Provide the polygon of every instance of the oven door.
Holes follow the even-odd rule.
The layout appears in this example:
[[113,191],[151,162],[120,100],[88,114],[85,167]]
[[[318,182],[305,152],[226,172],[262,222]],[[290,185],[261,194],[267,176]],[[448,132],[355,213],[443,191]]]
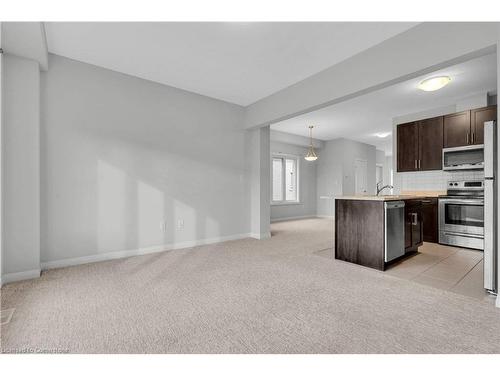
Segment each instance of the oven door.
[[451,232],[461,234],[470,234],[484,236],[484,199],[466,199],[444,198],[439,198],[439,230],[445,232]]

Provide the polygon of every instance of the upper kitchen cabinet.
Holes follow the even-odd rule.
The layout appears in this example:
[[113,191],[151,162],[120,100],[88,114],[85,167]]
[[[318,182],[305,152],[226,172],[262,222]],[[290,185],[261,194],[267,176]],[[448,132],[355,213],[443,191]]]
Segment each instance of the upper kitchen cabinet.
[[397,128],[397,168],[398,172],[437,170],[442,168],[443,127],[443,116],[399,125]]
[[490,106],[485,108],[475,109],[471,111],[471,140],[472,144],[484,144],[484,123],[489,121],[493,121],[497,119],[497,106]]
[[419,136],[419,149],[418,170],[426,171],[429,170],[438,170],[442,169],[442,159],[443,137],[443,116],[424,120],[418,122]]
[[471,120],[470,111],[465,111],[444,116],[444,124],[443,128],[444,142],[444,148],[453,147],[466,146],[471,144]]
[[414,171],[418,170],[418,154],[419,150],[418,145],[418,124],[414,122],[398,125],[397,128],[397,168],[398,172]]
[[472,145],[484,144],[484,122],[496,120],[497,116],[497,106],[487,106],[489,107],[480,108],[444,116],[444,147],[456,147]]

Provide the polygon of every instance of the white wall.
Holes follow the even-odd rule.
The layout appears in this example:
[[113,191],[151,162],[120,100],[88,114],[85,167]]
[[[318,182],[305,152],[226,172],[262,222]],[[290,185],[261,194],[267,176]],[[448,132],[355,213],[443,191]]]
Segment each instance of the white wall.
[[326,199],[324,197],[342,195],[343,193],[343,156],[342,139],[335,139],[325,142],[324,146],[318,154],[316,170],[317,176],[317,215],[332,217],[333,215],[333,199]]
[[250,214],[250,226],[251,236],[258,239],[262,239],[270,237],[270,140],[270,128],[268,126],[260,128],[252,129],[247,131],[245,155],[246,153],[247,173],[246,184],[247,188],[246,193],[248,201],[247,212],[241,213],[242,215],[246,215]]
[[367,144],[346,139],[343,139],[343,194],[348,195],[355,194],[355,160],[358,159],[366,160],[368,162],[367,169],[367,194],[374,194],[376,191],[376,147],[372,145]]
[[[274,130],[270,130],[270,138],[272,142],[276,142],[283,143],[300,146],[305,147],[309,147],[310,143],[310,138],[298,135],[283,132]],[[324,141],[313,138],[313,145],[315,149],[320,149],[324,146]]]
[[376,150],[376,164],[381,165],[383,165],[385,161],[385,152],[381,150]]
[[5,54],[3,64],[3,124],[2,145],[3,219],[3,265],[5,281],[13,281],[17,278],[25,278],[34,277],[39,274],[40,264],[40,163],[39,155],[40,149],[40,115],[40,75],[38,62]]
[[326,196],[347,195],[351,195],[355,194],[355,180],[354,165],[356,158],[368,161],[367,174],[367,194],[374,194],[376,191],[376,147],[374,146],[342,138],[325,142],[318,159],[317,170],[317,214],[320,216],[333,216],[333,200],[321,198]]
[[304,155],[306,155],[309,148],[290,144],[278,142],[271,142],[271,155],[282,154],[293,155],[298,157],[299,165],[299,203],[271,205],[271,221],[275,221],[290,218],[308,217],[316,215],[316,196],[317,192],[316,183],[316,169],[317,161],[309,162],[304,159]]
[[[203,240],[232,238],[247,235],[249,230],[248,200],[246,196],[245,132],[242,127],[243,115],[242,107],[60,57],[50,54],[48,72],[42,73],[42,88],[41,211],[42,226],[41,249],[42,262],[56,262],[69,258],[88,257],[96,259],[110,252],[195,243]],[[178,228],[178,220],[183,220],[184,228]]]
[[394,172],[393,168],[392,155],[388,156],[385,156],[384,163],[384,172],[383,170],[384,175],[383,179],[384,185],[392,185],[393,183],[393,177],[392,177]]
[[487,91],[482,93],[477,93],[461,99],[457,101],[456,106],[456,111],[459,112],[488,106],[489,100]]

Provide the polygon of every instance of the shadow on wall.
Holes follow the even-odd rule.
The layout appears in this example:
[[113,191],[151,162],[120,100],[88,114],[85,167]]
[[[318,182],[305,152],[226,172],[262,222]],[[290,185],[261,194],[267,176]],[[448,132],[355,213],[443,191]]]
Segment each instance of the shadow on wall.
[[[148,145],[135,144],[111,139],[107,143],[102,137],[94,138],[86,136],[87,143],[58,152],[65,160],[52,174],[55,178],[54,182],[45,181],[52,186],[44,189],[45,201],[43,232],[44,236],[44,261],[83,256],[121,250],[127,250],[228,236],[245,232],[247,227],[244,211],[244,177],[242,169],[208,160],[194,160],[184,155],[163,152]],[[56,197],[51,194],[54,187],[59,190]],[[94,147],[97,143],[103,152],[99,153]],[[55,181],[66,187],[55,187]]]
[[131,249],[175,243],[220,236],[221,232],[218,220],[210,216],[205,212],[198,210],[166,193],[158,188],[127,174],[124,170],[102,160],[98,160],[97,167],[97,240],[96,249],[100,252],[107,252],[111,249]]
[[116,251],[128,250],[237,235],[247,233],[249,226],[247,211],[245,168],[245,131],[239,128],[243,118],[243,108],[52,55],[51,69],[42,76],[41,177],[41,202],[42,262],[87,256]]

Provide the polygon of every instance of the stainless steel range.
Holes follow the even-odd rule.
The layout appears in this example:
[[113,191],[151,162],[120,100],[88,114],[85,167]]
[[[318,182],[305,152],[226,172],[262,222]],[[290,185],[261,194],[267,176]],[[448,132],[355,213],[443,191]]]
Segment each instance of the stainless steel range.
[[481,180],[472,180],[470,181],[450,181],[448,184],[447,195],[439,197],[439,242],[442,244],[484,250],[484,182]]

